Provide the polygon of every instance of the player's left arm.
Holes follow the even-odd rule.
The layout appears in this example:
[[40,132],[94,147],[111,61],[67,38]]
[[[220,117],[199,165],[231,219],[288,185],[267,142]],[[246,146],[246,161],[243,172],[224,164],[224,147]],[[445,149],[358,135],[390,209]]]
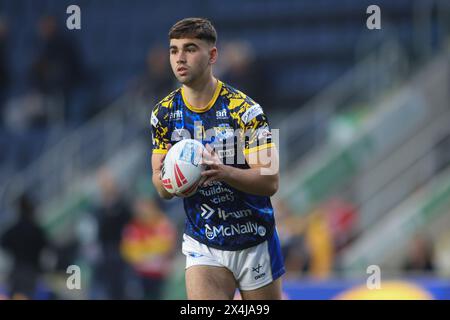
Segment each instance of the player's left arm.
[[277,192],[279,183],[279,158],[278,151],[275,145],[272,141],[272,133],[269,126],[267,118],[259,105],[255,104],[248,108],[241,117],[241,125],[244,135],[242,139],[244,143],[244,153],[246,161],[250,168],[246,169],[242,169],[222,164],[217,154],[208,146],[204,156],[205,162],[210,168],[202,174],[208,178],[205,182],[216,180],[225,182],[231,186],[241,191],[256,195],[271,196]]
[[279,184],[279,166],[278,149],[274,146],[247,154],[245,156],[250,168],[246,169],[242,169],[223,164],[215,151],[207,145],[207,151],[204,155],[204,163],[208,165],[209,169],[203,172],[202,175],[207,177],[204,183],[205,185],[210,181],[222,181],[239,190],[251,194],[265,196],[272,196],[277,192]]

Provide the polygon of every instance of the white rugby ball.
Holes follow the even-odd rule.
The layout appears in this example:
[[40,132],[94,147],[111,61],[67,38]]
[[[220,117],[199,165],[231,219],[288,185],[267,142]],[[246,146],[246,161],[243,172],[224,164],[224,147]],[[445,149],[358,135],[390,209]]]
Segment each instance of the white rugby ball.
[[162,183],[165,189],[170,193],[180,197],[188,197],[192,195],[196,192],[198,187],[204,180],[201,174],[207,166],[201,164],[202,154],[205,148],[199,141],[191,139],[184,139],[173,145],[169,150],[165,158],[161,172]]

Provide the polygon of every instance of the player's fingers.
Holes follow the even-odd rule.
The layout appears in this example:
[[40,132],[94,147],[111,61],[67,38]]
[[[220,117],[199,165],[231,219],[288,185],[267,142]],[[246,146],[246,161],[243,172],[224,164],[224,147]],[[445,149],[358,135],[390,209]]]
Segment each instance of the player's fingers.
[[200,161],[200,164],[206,164],[207,162],[212,160],[212,159],[208,157],[208,155],[204,153],[203,155],[202,153],[202,157]]
[[211,147],[210,144],[206,144],[205,147],[208,152],[213,156],[215,153],[214,148]]
[[206,159],[202,161],[202,164],[212,167],[217,165],[216,164],[213,160],[206,160]]
[[210,177],[216,175],[218,172],[218,170],[212,169],[210,170],[206,170],[201,173],[202,176]]
[[211,158],[211,153],[206,149],[204,149],[202,153],[203,158],[207,158],[207,159]]

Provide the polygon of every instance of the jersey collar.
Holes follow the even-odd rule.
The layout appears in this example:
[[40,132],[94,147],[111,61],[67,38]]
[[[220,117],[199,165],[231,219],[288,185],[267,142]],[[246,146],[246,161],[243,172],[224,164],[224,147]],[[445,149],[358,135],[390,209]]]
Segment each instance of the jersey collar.
[[211,109],[212,107],[215,103],[219,95],[222,88],[222,84],[224,84],[219,80],[218,79],[215,91],[212,98],[211,99],[205,108],[197,108],[189,104],[185,97],[183,93],[183,88],[181,88],[181,93],[183,101],[187,108],[192,111],[198,113],[203,113]]

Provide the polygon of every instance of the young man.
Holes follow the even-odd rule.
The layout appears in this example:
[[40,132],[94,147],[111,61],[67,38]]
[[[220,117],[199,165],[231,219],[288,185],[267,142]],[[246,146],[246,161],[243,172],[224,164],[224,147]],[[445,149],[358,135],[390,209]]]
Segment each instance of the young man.
[[[243,299],[281,299],[281,275],[285,272],[270,197],[278,190],[278,153],[272,141],[267,118],[260,105],[241,92],[215,78],[211,70],[218,57],[218,51],[215,45],[217,37],[215,29],[208,20],[199,18],[187,18],[176,23],[170,30],[170,63],[176,77],[182,85],[154,107],[151,117],[153,148],[152,158],[153,182],[162,198],[169,199],[173,196],[163,188],[160,175],[163,161],[169,147],[186,136],[201,140],[208,150],[204,155],[204,163],[209,167],[203,174],[206,180],[193,195],[184,199],[184,206],[187,216],[182,250],[186,257],[186,286],[188,299],[233,299],[237,287]],[[205,132],[213,133],[206,136]]]

